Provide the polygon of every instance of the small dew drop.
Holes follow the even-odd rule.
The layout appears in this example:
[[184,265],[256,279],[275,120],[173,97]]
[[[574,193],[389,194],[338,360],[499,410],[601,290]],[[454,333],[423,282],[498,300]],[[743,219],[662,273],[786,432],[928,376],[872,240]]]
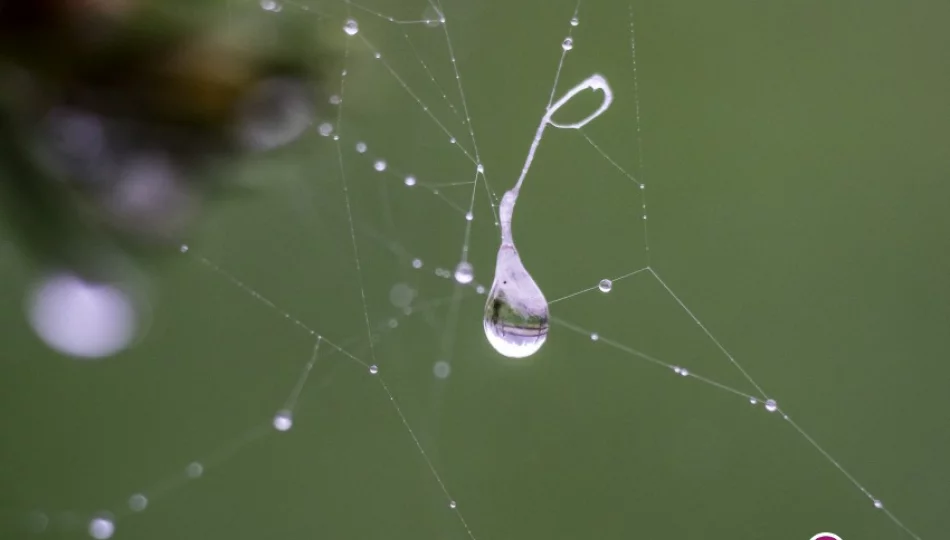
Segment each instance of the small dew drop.
[[358,33],[359,29],[357,21],[351,18],[346,20],[343,28],[345,33],[350,36],[354,36]]
[[131,496],[128,501],[128,506],[131,511],[136,512],[140,512],[146,509],[148,502],[147,498],[144,494],[138,493]]
[[449,141],[451,144],[455,144],[457,143],[457,139],[454,137],[450,137]]
[[115,525],[113,519],[109,516],[99,516],[92,519],[89,523],[88,528],[88,532],[91,537],[98,540],[105,540],[111,538],[115,531]]
[[751,396],[749,400],[750,404],[755,405],[759,402],[758,401],[756,398],[752,397]]
[[449,502],[449,508],[451,509],[455,509],[457,508],[457,504],[456,501],[453,500]]
[[765,402],[765,406],[766,410],[770,412],[774,412],[778,409],[776,401],[773,399],[769,399]]
[[485,287],[482,285],[477,285],[475,289],[477,294],[481,295],[485,293]]
[[404,182],[406,186],[411,186],[409,187],[416,185],[417,181],[415,177],[411,175],[405,177]]
[[385,171],[387,167],[387,163],[385,160],[379,159],[374,162],[374,168],[375,170],[380,172]]
[[598,341],[599,339],[599,334],[595,332],[590,334],[590,339],[593,341]]
[[565,51],[570,51],[573,47],[573,39],[570,37],[568,37],[563,40],[562,45],[562,49]]
[[263,10],[267,11],[276,12],[280,10],[278,3],[274,0],[260,0],[260,6]]
[[292,411],[285,409],[280,411],[273,417],[273,427],[277,430],[283,432],[288,431],[292,426],[293,422],[292,417]]
[[681,368],[679,372],[680,375],[683,376],[688,376],[689,374],[689,373],[688,369],[684,368]]
[[433,373],[436,378],[441,379],[445,379],[449,376],[451,371],[451,367],[449,363],[445,361],[439,361],[434,364],[433,369]]
[[486,172],[485,171],[485,169],[482,163],[478,163],[477,166],[477,172],[482,173]]
[[339,135],[337,134],[333,134],[332,139],[335,141],[339,141],[340,139]]
[[474,277],[474,271],[472,265],[466,261],[460,261],[454,270],[454,279],[460,284],[466,284],[471,283]]
[[333,105],[339,105],[342,101],[340,96],[336,94],[334,94],[329,97],[329,103]]
[[416,258],[417,259],[413,259],[412,264],[413,268],[417,269],[422,268],[424,262],[420,259]]
[[374,364],[374,365],[369,366],[369,373],[373,375],[374,375],[378,374],[379,370],[378,366]]
[[575,27],[578,26],[579,23],[579,19],[576,17],[572,17],[572,18],[570,21],[570,25]]
[[611,292],[613,284],[611,280],[607,279],[604,279],[599,282],[598,287],[601,292],[606,293]]
[[398,327],[398,320],[394,318],[390,318],[387,322],[388,327],[392,329],[394,329]]
[[367,146],[365,142],[360,141],[356,143],[355,148],[358,153],[365,153],[367,150]]
[[681,372],[681,368],[678,366],[673,366],[672,369],[674,372],[674,373],[678,374]]
[[873,502],[874,507],[878,509],[882,509],[884,507],[883,502],[877,499],[874,499]]
[[440,24],[440,15],[436,9],[432,6],[428,6],[422,13],[422,18],[425,22],[425,25],[430,28],[438,27]]
[[324,122],[318,126],[318,131],[320,135],[326,137],[332,134],[333,130],[333,125],[328,122]]
[[465,219],[468,221],[472,221],[474,216],[473,217],[473,213],[470,211],[468,211],[465,215]]
[[196,478],[201,477],[204,471],[204,468],[202,464],[198,462],[191,462],[186,468],[186,475],[190,478]]
[[375,52],[374,54],[374,58],[376,59],[380,59],[381,57],[381,53],[379,52]]
[[486,301],[483,325],[486,336],[490,344],[501,354],[510,358],[523,358],[533,355],[542,347],[546,340],[549,328],[549,310],[548,303],[542,291],[524,267],[514,246],[510,244],[502,244],[498,252],[494,280]]
[[182,244],[179,249],[180,252],[183,253],[187,253],[189,249],[189,246],[186,244]]

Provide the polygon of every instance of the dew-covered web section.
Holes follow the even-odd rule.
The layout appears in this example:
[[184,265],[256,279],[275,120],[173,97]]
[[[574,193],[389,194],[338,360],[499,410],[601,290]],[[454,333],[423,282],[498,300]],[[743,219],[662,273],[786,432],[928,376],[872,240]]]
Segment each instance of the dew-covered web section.
[[[626,164],[608,154],[584,128],[610,112],[618,87],[590,65],[587,79],[562,81],[562,69],[576,47],[574,31],[584,23],[582,2],[564,14],[565,38],[552,47],[552,60],[560,50],[549,94],[537,96],[539,106],[548,103],[533,138],[525,141],[524,165],[517,179],[491,175],[491,166],[483,163],[469,106],[464,75],[458,68],[452,38],[452,14],[437,0],[421,3],[417,18],[396,16],[352,1],[306,3],[301,0],[252,0],[266,16],[311,17],[334,20],[343,37],[345,65],[337,92],[328,98],[337,116],[314,127],[333,147],[344,197],[345,239],[350,248],[359,296],[351,300],[358,303],[363,316],[361,335],[346,339],[326,335],[271,299],[258,284],[251,283],[202,252],[201,245],[181,245],[180,253],[202,271],[210,274],[313,339],[309,356],[302,358],[298,378],[288,386],[286,400],[275,404],[271,424],[252,428],[182,467],[180,472],[144,485],[140,491],[123,495],[122,503],[85,519],[85,529],[93,539],[120,537],[123,523],[148,510],[156,500],[173,495],[210,468],[221,466],[252,441],[296,429],[296,405],[307,390],[308,377],[322,356],[332,353],[354,364],[375,380],[406,436],[406,442],[423,459],[428,477],[442,495],[444,508],[453,513],[469,539],[480,538],[478,522],[467,520],[463,493],[456,493],[446,480],[401,404],[398,392],[390,385],[377,343],[378,326],[371,317],[365,278],[364,238],[354,212],[348,163],[357,162],[378,173],[393,176],[400,188],[426,192],[456,213],[465,224],[456,261],[438,261],[434,276],[455,282],[452,295],[408,306],[415,291],[405,285],[394,287],[389,298],[409,313],[439,309],[446,319],[440,345],[443,354],[432,369],[436,377],[448,377],[462,297],[479,295],[485,298],[483,325],[486,338],[500,355],[517,359],[533,355],[544,345],[549,331],[574,332],[637,361],[650,363],[734,397],[737,407],[755,406],[785,424],[867,498],[870,513],[875,511],[914,538],[920,537],[817,442],[744,367],[703,323],[651,263],[646,196],[647,187],[640,175],[643,169],[642,152],[636,151],[636,162]],[[588,145],[615,170],[617,181],[632,183],[639,195],[637,234],[642,234],[645,265],[603,279],[549,299],[519,257],[511,222],[523,182],[531,183],[531,166],[542,140],[552,130],[570,131],[580,145]],[[667,299],[697,325],[726,362],[741,374],[752,390],[739,389],[639,350],[623,341],[553,313],[552,307],[586,294],[609,294],[626,280],[634,279],[652,280],[665,292]],[[354,90],[349,64],[366,60],[383,76],[390,77],[416,107],[416,113],[445,137],[451,150],[468,164],[467,174],[452,182],[437,183],[407,171],[412,167],[395,156],[379,156],[348,121],[348,99]],[[405,52],[426,76],[409,81],[388,59],[386,50],[378,50],[362,21],[385,24],[399,34],[417,26],[442,35],[452,80],[441,80],[427,60],[413,49],[409,39]],[[469,256],[473,227],[493,228],[499,242],[491,285],[478,282]],[[634,8],[627,11],[616,15],[629,19],[629,81],[624,81],[623,91],[633,92],[636,118],[631,119],[630,145],[641,147]],[[577,122],[555,122],[553,114],[578,95],[597,94],[601,104]],[[428,274],[434,264],[416,257],[384,238],[405,267]],[[441,98],[440,109],[449,111],[448,116],[434,112],[433,103],[418,91],[424,85]],[[446,196],[444,189],[464,189],[464,198]],[[383,323],[394,332],[398,323],[392,320]]]

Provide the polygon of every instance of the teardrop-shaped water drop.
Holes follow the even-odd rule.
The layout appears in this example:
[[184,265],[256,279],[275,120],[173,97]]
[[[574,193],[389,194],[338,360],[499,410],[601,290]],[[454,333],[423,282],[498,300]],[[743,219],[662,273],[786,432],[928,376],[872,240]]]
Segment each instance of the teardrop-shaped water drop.
[[513,244],[502,244],[498,253],[494,280],[487,299],[483,324],[486,336],[490,344],[502,355],[512,358],[525,358],[537,352],[545,342],[549,326],[549,307],[543,293],[523,265]]

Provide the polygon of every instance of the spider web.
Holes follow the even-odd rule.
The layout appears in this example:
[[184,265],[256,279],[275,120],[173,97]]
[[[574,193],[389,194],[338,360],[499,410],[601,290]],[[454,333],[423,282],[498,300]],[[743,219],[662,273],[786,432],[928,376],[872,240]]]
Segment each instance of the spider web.
[[[40,473],[11,476],[32,504],[26,520],[34,532],[72,532],[101,537],[379,536],[460,538],[609,537],[665,533],[679,537],[802,537],[831,528],[846,538],[920,538],[889,498],[870,489],[879,468],[910,469],[906,460],[885,462],[876,445],[847,442],[848,423],[818,422],[826,413],[807,386],[780,385],[819,428],[815,431],[772,391],[771,364],[794,361],[736,327],[720,334],[699,312],[715,312],[724,297],[690,284],[690,273],[719,271],[680,260],[654,222],[675,230],[673,218],[655,210],[652,177],[673,197],[676,182],[650,173],[649,114],[649,74],[640,73],[644,48],[636,6],[562,3],[520,7],[461,2],[235,2],[230,5],[235,24],[248,17],[309,17],[316,31],[337,32],[347,60],[327,114],[296,144],[264,156],[238,179],[264,192],[260,200],[223,209],[182,251],[182,261],[167,276],[165,304],[131,360],[49,370],[47,393],[70,388],[67,380],[95,368],[96,377],[68,394],[79,402],[71,427],[36,436],[35,447],[53,447],[65,436],[72,446],[42,453],[50,467]],[[512,185],[544,107],[592,72],[604,73],[617,99],[608,111],[581,131],[548,129],[515,214],[514,235],[525,263],[550,299],[553,317],[550,342],[531,360],[502,360],[485,342],[479,321],[498,246],[498,196]],[[579,119],[597,107],[599,97],[587,91],[557,116]],[[764,306],[726,301],[721,318]],[[459,262],[471,262],[475,279],[461,284],[454,277]],[[514,35],[518,48],[499,58],[495,41]],[[30,417],[37,424],[63,413],[49,410]],[[744,344],[750,358],[733,352],[730,343]],[[822,378],[816,363],[805,372]]]

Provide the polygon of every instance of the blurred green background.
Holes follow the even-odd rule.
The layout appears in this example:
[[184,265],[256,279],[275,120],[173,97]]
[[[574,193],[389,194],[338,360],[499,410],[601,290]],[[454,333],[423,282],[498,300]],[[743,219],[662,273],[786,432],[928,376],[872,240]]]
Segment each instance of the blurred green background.
[[[117,516],[116,538],[469,538],[449,498],[476,538],[807,538],[826,530],[850,539],[910,538],[780,416],[695,378],[685,378],[564,325],[554,325],[546,346],[530,362],[508,362],[489,348],[480,326],[484,297],[435,273],[453,268],[460,258],[475,166],[444,131],[472,153],[469,117],[488,184],[498,196],[514,183],[550,92],[565,35],[574,33],[557,94],[596,71],[610,80],[617,101],[584,132],[619,165],[644,182],[649,226],[645,241],[641,192],[576,132],[548,129],[518,203],[513,231],[525,264],[551,300],[649,265],[792,419],[920,538],[940,538],[947,527],[950,440],[946,400],[950,317],[947,125],[950,117],[946,2],[585,1],[572,30],[572,0],[517,2],[444,0],[446,27],[396,23],[350,6],[361,32],[350,40],[339,144],[313,130],[295,144],[257,159],[238,178],[259,189],[257,197],[217,205],[189,240],[189,252],[150,271],[152,304],[148,333],[133,349],[107,360],[82,362],[53,354],[34,336],[23,315],[23,298],[37,271],[9,236],[0,245],[3,343],[0,347],[0,502],[2,538],[85,535],[89,518],[105,510]],[[646,272],[615,283],[609,295],[592,290],[552,305],[553,316],[747,394],[755,390],[653,276]],[[344,2],[300,0],[268,12],[255,2],[221,3],[230,18],[306,17],[341,28],[348,8]],[[469,252],[478,284],[490,285],[498,239],[484,186],[478,182]],[[309,360],[315,339],[282,311],[344,348],[351,357],[324,343],[295,409],[293,430],[280,434],[269,427]],[[366,0],[360,5],[403,21],[432,16],[425,0]],[[391,303],[389,293],[400,283],[416,290],[411,315]],[[598,102],[593,93],[571,104],[564,117],[582,117]],[[125,501],[137,491],[150,496],[146,511],[132,515]],[[400,416],[401,412],[450,495],[447,499]],[[205,465],[203,477],[186,481],[185,467],[195,460]],[[636,95],[630,37],[631,11],[636,30]],[[468,114],[457,90],[450,49],[460,72]],[[232,277],[275,304],[273,309],[232,283]],[[445,380],[432,375],[437,360],[452,366]],[[401,182],[406,173],[420,178],[412,189]],[[375,379],[360,362],[380,365]]]

